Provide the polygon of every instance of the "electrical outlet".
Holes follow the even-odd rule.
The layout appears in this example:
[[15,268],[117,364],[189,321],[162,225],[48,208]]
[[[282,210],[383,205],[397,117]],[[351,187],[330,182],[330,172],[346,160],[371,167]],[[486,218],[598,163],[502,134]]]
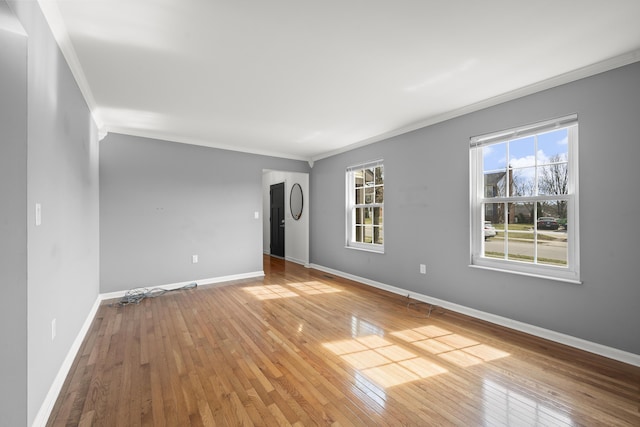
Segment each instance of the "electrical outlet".
[[420,264],[420,273],[422,274],[426,274],[426,265],[424,264]]
[[192,263],[198,263],[198,255],[192,255]]
[[51,322],[51,340],[53,341],[56,337],[56,318],[53,318]]

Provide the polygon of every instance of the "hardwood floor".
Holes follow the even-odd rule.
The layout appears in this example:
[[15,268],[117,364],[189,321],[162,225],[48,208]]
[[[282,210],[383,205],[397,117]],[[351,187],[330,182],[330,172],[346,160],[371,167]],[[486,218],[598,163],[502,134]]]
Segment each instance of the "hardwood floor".
[[426,318],[426,305],[407,306],[408,299],[274,258],[265,257],[265,278],[177,291],[122,307],[103,302],[81,348],[53,410],[48,425],[165,426],[295,425],[300,426],[325,425],[414,425],[567,426],[571,425],[640,426],[640,369],[437,308]]

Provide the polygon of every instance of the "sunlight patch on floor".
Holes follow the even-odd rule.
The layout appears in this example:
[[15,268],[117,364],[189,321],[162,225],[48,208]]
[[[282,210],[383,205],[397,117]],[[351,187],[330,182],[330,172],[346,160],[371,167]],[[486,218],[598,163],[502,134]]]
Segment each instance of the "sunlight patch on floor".
[[265,300],[283,298],[295,297],[299,296],[299,295],[284,287],[279,285],[266,285],[262,286],[258,286],[246,287],[242,289],[248,293],[261,300]]
[[391,335],[414,345],[419,348],[429,352],[450,362],[462,367],[467,367],[510,356],[510,354],[498,349],[476,341],[464,336],[433,325],[428,325],[422,327],[399,331],[390,333]]
[[448,372],[447,370],[430,361],[420,357],[404,348],[395,344],[377,335],[369,335],[350,339],[334,341],[322,345],[337,355],[357,370],[362,375],[382,387],[386,388]]
[[287,285],[297,290],[309,295],[313,295],[333,293],[342,292],[342,290],[333,287],[316,281],[310,281],[312,282],[290,283]]

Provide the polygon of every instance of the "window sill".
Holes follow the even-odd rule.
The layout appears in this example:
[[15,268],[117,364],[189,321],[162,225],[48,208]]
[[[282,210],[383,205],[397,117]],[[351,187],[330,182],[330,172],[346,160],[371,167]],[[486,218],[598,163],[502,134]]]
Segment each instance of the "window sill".
[[380,254],[384,254],[384,248],[379,249],[373,248],[368,248],[360,247],[345,245],[345,248],[355,250],[367,252]]
[[582,281],[576,279],[566,278],[555,276],[546,275],[514,270],[506,269],[502,268],[479,265],[470,264],[469,267],[474,268],[480,269],[500,272],[513,274],[543,279],[557,281],[574,284],[582,284]]

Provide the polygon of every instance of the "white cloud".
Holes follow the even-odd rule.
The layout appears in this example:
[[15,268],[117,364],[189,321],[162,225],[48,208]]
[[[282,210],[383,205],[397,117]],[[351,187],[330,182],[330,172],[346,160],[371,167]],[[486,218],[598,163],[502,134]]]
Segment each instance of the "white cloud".
[[511,167],[516,168],[520,168],[532,166],[535,166],[535,158],[536,157],[533,155],[523,157],[511,159],[510,164]]

